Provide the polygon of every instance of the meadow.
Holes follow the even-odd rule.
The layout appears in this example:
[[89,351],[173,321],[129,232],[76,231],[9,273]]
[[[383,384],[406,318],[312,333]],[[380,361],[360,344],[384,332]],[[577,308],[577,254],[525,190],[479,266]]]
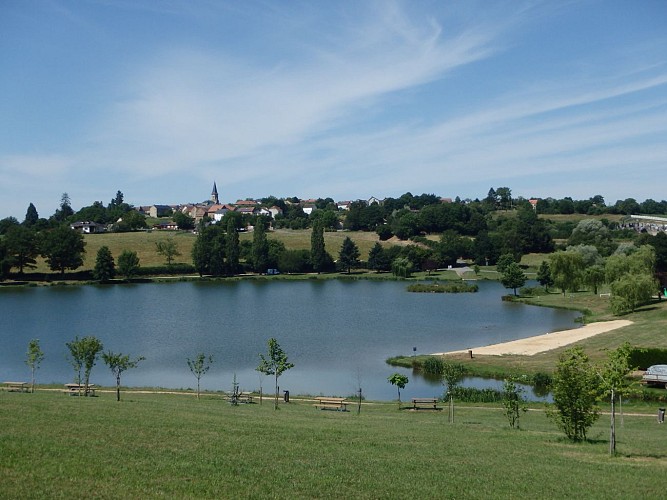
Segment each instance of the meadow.
[[521,430],[510,429],[502,410],[496,406],[456,406],[455,423],[449,423],[447,411],[398,410],[396,403],[365,403],[359,413],[316,410],[308,399],[281,404],[277,412],[269,402],[232,406],[219,394],[205,394],[198,402],[192,394],[167,394],[124,392],[119,403],[112,391],[88,398],[73,397],[42,389],[33,394],[0,392],[0,481],[2,498],[320,498],[346,497],[361,498],[582,498],[656,498],[667,488],[667,453],[664,448],[665,426],[658,424],[653,408],[642,406],[628,407],[617,425],[617,456],[608,456],[608,416],[603,415],[589,433],[589,442],[575,444],[566,440],[538,406],[520,417]]

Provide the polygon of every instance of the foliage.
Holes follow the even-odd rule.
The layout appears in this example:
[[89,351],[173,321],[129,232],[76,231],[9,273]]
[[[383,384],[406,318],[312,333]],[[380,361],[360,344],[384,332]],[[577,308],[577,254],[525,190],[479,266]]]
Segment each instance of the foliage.
[[356,244],[348,235],[343,242],[339,253],[338,264],[339,269],[345,270],[347,274],[350,274],[352,268],[358,267],[360,263],[359,260],[360,253]]
[[422,368],[424,373],[428,374],[441,376],[443,372],[443,361],[441,357],[433,356],[429,356],[423,361]]
[[43,240],[41,253],[45,258],[51,270],[58,271],[63,274],[66,269],[75,270],[83,264],[83,258],[85,243],[83,236],[66,225],[62,225],[46,233]]
[[644,370],[653,365],[662,364],[667,364],[667,349],[661,348],[642,348],[636,347],[631,349],[628,362],[630,366],[637,366],[639,369]]
[[87,397],[90,375],[91,371],[95,364],[99,354],[103,349],[103,345],[100,340],[93,336],[87,336],[80,339],[77,336],[72,342],[66,343],[70,353],[70,361],[77,374],[77,383],[82,384],[81,373],[82,368],[84,372],[83,383],[85,387],[85,394]]
[[230,218],[227,223],[226,232],[226,241],[227,271],[228,274],[233,275],[237,274],[240,268],[239,260],[240,258],[240,250],[239,237],[234,218]]
[[213,358],[210,354],[208,357],[203,353],[199,353],[193,360],[187,358],[187,363],[190,370],[197,380],[197,399],[200,400],[200,380],[209,370],[213,362]]
[[585,219],[580,221],[574,229],[568,241],[568,246],[583,245],[594,245],[602,256],[609,256],[615,250],[615,245],[612,240],[609,230],[600,220],[594,219]]
[[570,440],[575,441],[585,440],[587,431],[599,417],[599,413],[595,404],[599,390],[599,381],[597,375],[591,366],[588,357],[580,347],[574,347],[561,354],[554,374],[552,385],[554,403],[556,410],[550,413],[551,418]]
[[319,273],[325,270],[327,260],[326,259],[326,254],[324,236],[324,225],[321,219],[316,219],[313,224],[311,238],[310,260],[313,270]]
[[145,360],[144,356],[136,359],[132,360],[129,355],[124,355],[121,353],[115,353],[109,350],[107,353],[103,353],[102,356],[104,362],[110,369],[113,375],[116,379],[116,393],[117,401],[120,401],[120,394],[121,374],[125,371],[136,367],[140,361]]
[[526,412],[527,408],[525,401],[522,395],[523,389],[518,386],[515,378],[510,377],[503,381],[503,398],[502,402],[505,410],[505,414],[511,428],[519,428],[519,424],[520,412]]
[[279,392],[278,380],[282,373],[294,367],[294,364],[289,362],[287,356],[275,338],[270,338],[268,341],[268,352],[266,357],[260,353],[259,355],[261,361],[256,370],[266,375],[274,375],[275,379],[275,388],[274,409],[278,410],[278,390]]
[[140,266],[139,258],[136,252],[128,250],[123,250],[118,258],[118,273],[123,276],[128,280],[132,278],[136,274]]
[[400,390],[405,388],[409,381],[408,377],[402,374],[395,373],[388,377],[388,382],[393,385],[397,386],[398,396],[398,403],[400,409],[401,398],[400,394]]
[[432,284],[421,284],[423,283],[409,285],[406,290],[410,292],[433,293],[473,293],[478,291],[479,287],[475,284],[470,284],[463,282],[454,282],[442,285],[438,283]]
[[507,266],[501,277],[501,282],[505,288],[512,288],[516,297],[517,294],[517,288],[521,287],[525,284],[527,280],[526,276],[518,264],[513,262]]
[[413,269],[413,265],[411,261],[406,257],[399,257],[394,259],[392,263],[392,272],[396,277],[407,278],[411,276]]
[[497,261],[496,266],[497,271],[502,274],[506,271],[510,264],[516,263],[514,256],[510,253],[505,253],[500,256]]
[[166,265],[171,265],[175,257],[180,256],[181,254],[178,249],[178,246],[173,238],[169,238],[169,239],[156,242],[156,250],[158,254],[164,256],[166,260]]
[[25,362],[27,366],[31,369],[31,392],[34,393],[35,389],[35,372],[39,367],[44,358],[44,354],[41,349],[38,339],[32,339],[29,343]]
[[36,208],[33,203],[30,203],[26,212],[26,216],[22,224],[28,227],[34,226],[39,220],[39,216]]
[[97,254],[95,267],[93,271],[93,277],[97,280],[104,282],[114,278],[116,272],[114,259],[108,247],[106,245],[99,248]]
[[605,268],[601,265],[592,265],[594,266],[587,267],[584,271],[582,279],[583,283],[593,289],[592,290],[593,294],[597,295],[598,291],[598,287],[605,283],[606,280],[605,275]]
[[267,272],[269,262],[269,247],[266,236],[265,227],[265,223],[263,218],[258,218],[254,227],[252,249],[252,264],[255,272],[262,274]]
[[175,222],[180,230],[193,230],[195,227],[195,222],[193,218],[187,214],[179,211],[175,211],[172,217],[174,222]]
[[22,274],[25,268],[34,268],[36,263],[36,258],[39,254],[39,250],[37,234],[34,230],[24,226],[16,225],[10,225],[7,229],[3,240],[6,251],[6,258],[11,267],[18,268],[20,274]]
[[378,242],[376,242],[369,252],[368,257],[367,266],[369,270],[373,270],[377,272],[390,270],[391,266],[391,263],[385,250],[383,246]]
[[643,274],[638,275],[626,274],[625,276],[615,281],[611,285],[611,290],[612,294],[611,303],[611,307],[614,314],[619,315],[629,312],[633,312],[640,306],[650,302],[658,287],[656,281],[651,275]]
[[559,251],[549,256],[549,264],[554,285],[561,289],[561,291],[564,295],[566,290],[572,291],[576,291],[582,279],[582,274],[584,266],[580,253]]
[[620,346],[612,351],[608,351],[608,357],[605,363],[597,368],[597,373],[600,379],[600,391],[602,396],[606,395],[610,397],[611,406],[610,447],[610,454],[614,454],[616,450],[615,402],[616,398],[620,398],[629,393],[630,387],[627,378],[628,373],[634,369],[629,363],[632,347],[627,341]]
[[445,395],[449,395],[451,397],[458,386],[463,379],[467,371],[464,365],[460,363],[448,362],[444,362],[442,368],[442,381],[446,388]]

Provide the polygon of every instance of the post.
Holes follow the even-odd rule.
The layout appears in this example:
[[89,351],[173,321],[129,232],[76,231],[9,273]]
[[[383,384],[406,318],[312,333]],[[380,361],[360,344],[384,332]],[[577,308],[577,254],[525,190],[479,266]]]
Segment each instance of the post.
[[360,414],[362,398],[362,391],[361,387],[359,387],[358,392],[358,407],[357,412],[358,416]]
[[615,392],[613,388],[611,390],[611,417],[610,440],[610,450],[609,448],[610,455],[614,455],[616,446],[615,437]]

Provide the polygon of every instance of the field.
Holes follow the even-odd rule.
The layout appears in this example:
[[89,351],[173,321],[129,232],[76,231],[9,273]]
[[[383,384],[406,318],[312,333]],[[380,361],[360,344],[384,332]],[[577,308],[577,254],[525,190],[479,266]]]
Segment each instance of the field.
[[120,403],[111,391],[94,398],[69,397],[57,391],[40,390],[33,394],[0,392],[0,481],[3,498],[302,498],[609,498],[657,498],[667,487],[667,453],[664,448],[665,427],[657,424],[653,407],[626,408],[622,422],[618,418],[617,457],[608,456],[608,416],[603,416],[589,433],[590,442],[570,444],[537,407],[521,417],[521,430],[511,430],[500,408],[491,406],[457,406],[455,424],[447,422],[447,412],[397,410],[396,403],[364,404],[360,414],[316,410],[308,400],[281,404],[277,412],[269,402],[232,407],[217,394],[204,395],[199,402],[191,395],[124,393]]
[[[116,260],[123,250],[131,250],[137,252],[141,265],[147,267],[165,265],[165,259],[156,253],[156,242],[174,238],[181,256],[175,258],[176,263],[192,263],[191,253],[196,237],[192,232],[185,232],[151,231],[146,232],[109,233],[85,235],[85,250],[84,263],[80,270],[90,270],[94,269],[97,252],[101,246],[107,246]],[[336,259],[343,241],[347,236],[351,237],[358,246],[362,260],[366,259],[371,248],[378,240],[377,233],[367,232],[339,232],[324,232],[326,250]],[[283,242],[288,249],[303,249],[310,250],[311,244],[311,230],[275,230],[267,233],[268,239],[274,239]],[[38,258],[37,272],[50,272],[47,265],[42,258]],[[240,241],[252,241],[252,233],[240,233]],[[394,244],[383,242],[385,246]]]

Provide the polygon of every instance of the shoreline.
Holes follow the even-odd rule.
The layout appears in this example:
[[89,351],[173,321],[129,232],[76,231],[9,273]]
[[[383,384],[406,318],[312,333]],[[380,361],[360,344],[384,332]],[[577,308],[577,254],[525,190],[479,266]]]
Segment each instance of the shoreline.
[[433,353],[434,356],[441,356],[461,354],[468,354],[490,356],[519,355],[530,356],[566,346],[594,336],[631,325],[634,322],[627,320],[614,320],[608,321],[591,323],[578,328],[548,333],[516,340],[466,349],[446,352]]

